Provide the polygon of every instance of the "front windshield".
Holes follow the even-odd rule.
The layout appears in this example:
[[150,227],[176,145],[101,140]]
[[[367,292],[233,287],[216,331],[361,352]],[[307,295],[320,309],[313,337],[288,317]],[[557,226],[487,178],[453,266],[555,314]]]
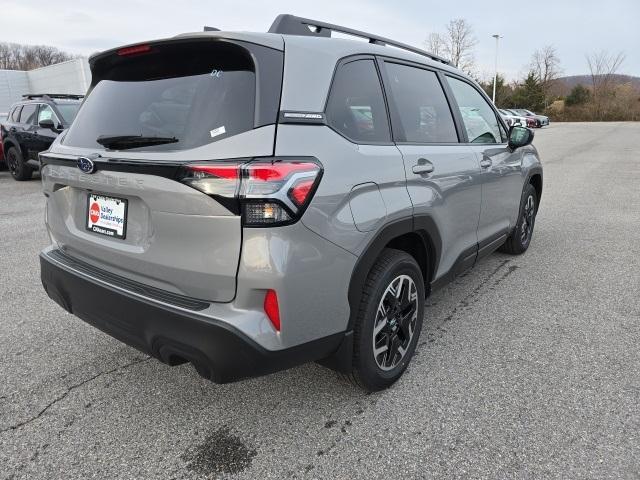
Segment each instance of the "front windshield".
[[63,118],[62,120],[67,124],[71,124],[73,121],[79,109],[80,103],[75,103],[73,104],[57,104],[56,106],[60,114]]

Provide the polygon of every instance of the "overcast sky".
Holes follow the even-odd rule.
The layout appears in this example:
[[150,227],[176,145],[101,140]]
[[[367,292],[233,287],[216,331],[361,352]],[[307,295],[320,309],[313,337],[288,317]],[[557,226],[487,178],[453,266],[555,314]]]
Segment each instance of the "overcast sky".
[[0,0],[0,41],[30,44],[46,44],[77,54],[87,54],[124,44],[200,30],[205,24],[226,30],[266,31],[278,13],[291,13],[365,30],[421,47],[428,33],[443,30],[446,23],[453,18],[466,18],[473,26],[478,43],[475,49],[477,71],[481,76],[490,77],[493,71],[495,40],[490,36],[496,32],[502,35],[498,70],[512,80],[524,73],[534,50],[550,43],[557,48],[564,74],[571,75],[588,73],[584,54],[601,50],[622,51],[627,55],[620,72],[640,76],[640,0],[539,0],[535,1],[441,0],[399,0],[395,1],[369,0],[272,0],[268,2],[253,2],[245,0],[111,0],[55,1],[33,0]]

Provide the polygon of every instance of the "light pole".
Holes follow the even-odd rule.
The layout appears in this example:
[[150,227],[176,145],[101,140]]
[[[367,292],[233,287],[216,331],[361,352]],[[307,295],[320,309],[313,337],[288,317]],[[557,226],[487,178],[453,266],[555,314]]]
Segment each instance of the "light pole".
[[492,100],[495,106],[496,92],[497,77],[498,59],[498,53],[499,39],[503,37],[498,34],[495,34],[491,36],[496,39],[495,65],[495,69],[493,87],[493,95]]

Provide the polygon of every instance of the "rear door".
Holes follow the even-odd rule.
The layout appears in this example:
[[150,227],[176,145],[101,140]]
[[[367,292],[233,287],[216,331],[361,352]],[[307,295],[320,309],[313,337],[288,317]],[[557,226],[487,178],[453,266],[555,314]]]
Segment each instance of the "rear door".
[[385,86],[391,105],[394,139],[403,156],[407,178],[407,186],[417,221],[423,216],[431,216],[440,230],[442,249],[441,257],[436,274],[436,279],[455,268],[461,270],[474,264],[477,247],[477,228],[480,211],[481,190],[479,180],[480,168],[476,157],[470,147],[460,142],[454,118],[442,86],[442,79],[438,71],[393,60],[384,60]]
[[522,179],[521,150],[512,151],[508,146],[506,129],[488,100],[478,89],[465,79],[447,75],[447,79],[454,100],[459,110],[469,146],[475,153],[482,169],[482,209],[478,229],[480,249],[489,252],[504,242],[517,217],[522,189]]
[[[47,200],[47,223],[52,237],[67,254],[96,267],[141,283],[198,299],[227,302],[234,298],[242,237],[241,216],[236,208],[234,180],[222,167],[220,176],[208,183],[207,192],[197,188],[197,174],[193,174],[190,183],[180,181],[184,165],[191,162],[219,161],[233,163],[240,159],[273,155],[283,61],[282,51],[252,44],[203,37],[195,40],[179,39],[109,52],[92,60],[92,86],[73,123],[59,144],[43,155],[42,179]],[[222,187],[230,190],[218,196]]]
[[14,135],[21,147],[24,158],[24,160],[33,160],[35,147],[34,142],[34,136],[35,124],[37,117],[37,104],[25,104],[22,109],[19,122],[16,126],[16,129]]
[[0,141],[2,141],[4,147],[4,141],[5,143],[9,137],[15,139],[15,134],[17,131],[22,105],[17,105],[10,111],[7,118],[5,122],[0,122],[0,128],[2,131],[0,135],[1,136]]

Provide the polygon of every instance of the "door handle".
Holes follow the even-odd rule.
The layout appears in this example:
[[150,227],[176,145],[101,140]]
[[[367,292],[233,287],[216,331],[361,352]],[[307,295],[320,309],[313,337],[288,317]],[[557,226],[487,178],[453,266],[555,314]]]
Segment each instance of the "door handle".
[[480,166],[483,168],[488,168],[492,166],[492,160],[488,158],[485,158],[480,161]]
[[415,174],[428,174],[433,172],[434,168],[433,164],[424,158],[419,158],[417,164],[412,167],[412,172]]

